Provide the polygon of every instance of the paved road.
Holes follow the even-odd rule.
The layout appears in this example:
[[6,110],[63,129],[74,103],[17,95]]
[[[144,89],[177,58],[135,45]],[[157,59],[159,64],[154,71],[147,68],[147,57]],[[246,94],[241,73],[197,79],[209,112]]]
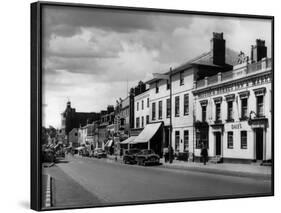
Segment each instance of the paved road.
[[[88,158],[68,157],[68,163],[58,163],[54,169],[60,169],[63,174],[68,177],[69,187],[73,187],[71,181],[83,188],[87,192],[81,193],[77,198],[78,202],[82,200],[85,193],[86,205],[120,204],[126,202],[156,201],[166,199],[172,200],[175,199],[189,199],[213,196],[240,195],[246,195],[266,193],[270,193],[270,180],[257,179],[248,177],[234,177],[221,175],[171,169],[167,169],[158,167],[145,167],[134,165],[128,165],[116,163],[110,161]],[[77,203],[73,196],[71,202]],[[60,206],[61,202],[56,202],[56,206]]]

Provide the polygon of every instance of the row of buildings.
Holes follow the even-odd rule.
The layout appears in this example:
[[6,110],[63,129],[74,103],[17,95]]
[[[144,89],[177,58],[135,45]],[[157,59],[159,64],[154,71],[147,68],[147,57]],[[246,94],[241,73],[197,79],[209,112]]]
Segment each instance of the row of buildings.
[[272,152],[272,140],[271,136],[272,124],[272,72],[271,59],[267,57],[267,48],[263,40],[257,39],[255,44],[251,46],[251,54],[249,58],[242,52],[238,53],[227,48],[222,33],[214,33],[210,43],[211,48],[205,53],[164,73],[145,82],[140,82],[136,87],[131,89],[127,97],[118,100],[115,106],[108,106],[106,110],[96,113],[90,113],[83,119],[78,121],[70,127],[66,126],[69,119],[67,113],[71,108],[69,102],[65,111],[62,115],[62,129],[67,137],[68,142],[76,145],[86,143],[95,147],[104,147],[116,144],[120,147],[128,148],[132,146],[153,149],[158,155],[163,155],[163,149],[169,145],[170,141],[175,153],[189,153],[190,158],[195,159],[200,157],[200,151],[203,145],[208,147],[209,156],[217,160],[246,162],[259,161],[270,161]]

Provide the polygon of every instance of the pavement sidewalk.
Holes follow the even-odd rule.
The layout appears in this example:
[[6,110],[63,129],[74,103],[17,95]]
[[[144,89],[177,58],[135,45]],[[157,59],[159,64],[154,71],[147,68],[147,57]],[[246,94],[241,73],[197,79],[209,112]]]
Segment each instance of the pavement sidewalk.
[[[43,177],[51,177],[52,181],[49,191],[52,195],[51,200],[51,205],[44,205],[43,208],[52,209],[52,207],[62,207],[85,206],[91,206],[96,205],[101,203],[101,200],[95,195],[91,193],[91,192],[84,188],[68,175],[61,170],[57,165],[51,167],[47,167],[43,169]],[[48,190],[43,194],[43,199],[45,194]]]
[[[163,158],[161,160],[160,158],[161,168],[174,169],[192,171],[209,173],[226,175],[235,176],[247,177],[262,178],[270,179],[271,178],[272,168],[271,166],[263,166],[254,163],[252,164],[227,163],[217,163],[219,164],[209,162],[205,165],[202,163],[197,162],[185,161],[174,160],[172,164],[168,163],[165,163]],[[113,155],[108,155],[107,158],[110,161],[114,161],[117,163],[122,163],[122,157]]]
[[220,164],[210,163],[210,162],[205,165],[203,163],[195,162],[189,162],[174,160],[172,164],[164,162],[164,159],[161,159],[162,167],[173,169],[186,169],[184,170],[203,172],[210,173],[227,175],[236,176],[247,177],[249,176],[259,178],[266,178],[270,179],[271,178],[272,168],[271,166],[263,166],[256,164],[249,164],[227,163],[218,163]]
[[43,208],[47,208],[52,206],[52,189],[51,191],[52,185],[52,180],[51,176],[47,174],[43,174],[42,177],[42,191],[43,189],[42,196],[42,206]]

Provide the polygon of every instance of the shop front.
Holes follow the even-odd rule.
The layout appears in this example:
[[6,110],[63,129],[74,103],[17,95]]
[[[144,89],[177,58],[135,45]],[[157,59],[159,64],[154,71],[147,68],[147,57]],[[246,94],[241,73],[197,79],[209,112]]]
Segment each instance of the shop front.
[[248,123],[251,127],[254,133],[254,142],[255,140],[254,147],[254,161],[262,161],[262,162],[267,160],[266,154],[267,144],[267,133],[268,123],[268,119],[264,117],[258,117],[250,119],[249,119]]
[[199,161],[201,158],[201,150],[203,147],[207,147],[205,148],[209,149],[209,124],[206,122],[202,122],[196,121],[194,125],[196,133],[196,137],[195,152],[195,161]]
[[223,141],[224,131],[224,124],[220,123],[218,123],[210,125],[211,132],[209,152],[209,155],[212,159],[214,161],[217,163],[222,163],[223,161],[223,154],[224,145]]

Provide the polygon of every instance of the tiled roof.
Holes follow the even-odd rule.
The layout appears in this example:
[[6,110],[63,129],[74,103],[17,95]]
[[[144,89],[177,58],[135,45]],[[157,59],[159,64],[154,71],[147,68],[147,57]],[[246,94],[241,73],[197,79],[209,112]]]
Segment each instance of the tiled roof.
[[[212,56],[210,51],[202,54],[174,68],[172,72],[174,73],[172,74],[179,72],[179,71],[189,67],[193,65],[192,64],[202,65],[218,67],[220,67],[222,66],[213,64],[212,60]],[[237,60],[238,52],[228,48],[226,48],[225,58],[226,64],[227,65],[235,65]],[[155,81],[158,78],[154,78],[150,80],[145,83],[150,83]],[[163,73],[165,74],[169,74],[169,70],[168,72]]]

